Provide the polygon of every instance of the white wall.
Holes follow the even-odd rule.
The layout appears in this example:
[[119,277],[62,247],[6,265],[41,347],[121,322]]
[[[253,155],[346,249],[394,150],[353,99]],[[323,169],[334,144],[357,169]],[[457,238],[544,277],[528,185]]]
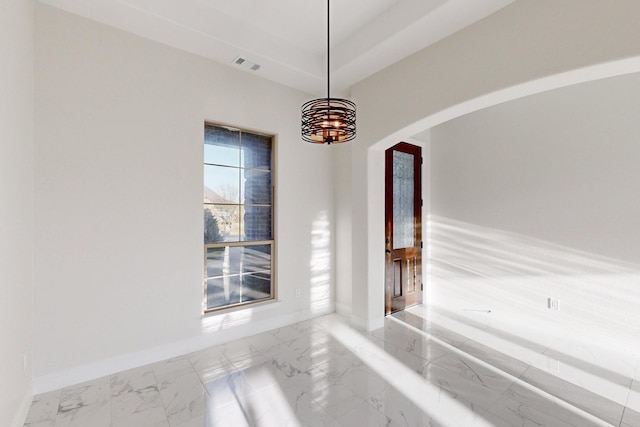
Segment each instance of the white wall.
[[[431,132],[431,249],[433,303],[455,311],[471,307],[491,309],[496,317],[530,316],[540,322],[554,322],[556,328],[571,323],[571,327],[584,326],[590,340],[616,339],[639,352],[640,311],[640,201],[638,194],[640,179],[639,111],[640,73],[572,86],[525,98],[476,112],[435,127]],[[560,313],[547,309],[547,297],[561,299]]]
[[637,192],[640,187],[640,143],[640,121],[637,116],[640,109],[640,73],[568,87],[524,98],[476,112],[448,122],[432,129],[432,212],[437,215],[536,237],[593,253],[640,264],[640,199]]
[[[352,196],[351,187],[351,179],[352,179],[350,166],[352,149],[350,144],[340,144],[333,147],[334,153],[335,213],[336,235],[336,248],[340,248],[340,254],[346,254],[350,252],[352,242],[351,217],[351,200]],[[347,318],[351,317],[352,299],[352,290],[351,286],[340,286],[336,288],[336,311]],[[350,283],[351,279],[350,274],[350,257],[336,256],[336,281],[345,284]]]
[[341,210],[351,212],[352,244],[344,251],[339,247],[337,256],[348,261],[349,274],[340,273],[339,278],[350,277],[350,282],[338,282],[337,287],[350,286],[353,294],[352,313],[370,328],[380,325],[383,318],[384,236],[384,201],[378,185],[384,172],[382,150],[404,139],[448,120],[485,107],[554,88],[640,70],[640,30],[634,18],[640,13],[640,3],[633,0],[620,1],[613,5],[596,0],[521,0],[469,27],[360,82],[352,88],[352,97],[358,105],[358,139],[353,145],[352,159],[351,208]]
[[[0,295],[0,426],[22,426],[31,400],[32,304],[32,269],[33,167],[33,7],[30,1],[11,0],[0,3]],[[27,366],[23,368],[23,354],[26,358]]]
[[[36,6],[35,278],[36,282],[34,368],[37,392],[200,348],[208,344],[254,333],[299,319],[333,310],[333,271],[330,264],[333,241],[332,157],[329,149],[302,143],[299,136],[299,107],[309,96],[190,54],[184,53],[43,5]],[[276,218],[278,303],[216,316],[202,317],[202,192],[203,122],[207,120],[277,134],[276,165]],[[296,287],[302,290],[301,298],[294,298]]]

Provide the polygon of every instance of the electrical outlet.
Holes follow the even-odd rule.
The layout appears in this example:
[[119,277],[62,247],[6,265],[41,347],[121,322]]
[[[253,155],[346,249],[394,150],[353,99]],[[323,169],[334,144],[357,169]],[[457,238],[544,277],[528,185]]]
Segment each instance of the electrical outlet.
[[301,296],[301,290],[300,288],[296,288],[295,291],[295,297],[298,298]]
[[552,298],[548,298],[547,304],[548,302],[548,308],[555,311],[559,311],[560,309],[560,300]]

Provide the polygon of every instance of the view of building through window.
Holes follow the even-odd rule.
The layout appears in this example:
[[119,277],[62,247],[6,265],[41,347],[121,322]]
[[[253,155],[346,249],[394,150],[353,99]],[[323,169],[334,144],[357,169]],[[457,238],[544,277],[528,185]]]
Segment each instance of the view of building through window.
[[204,145],[204,241],[206,269],[205,285],[206,291],[206,311],[214,309],[273,298],[272,268],[273,230],[272,137],[221,126],[205,124]]

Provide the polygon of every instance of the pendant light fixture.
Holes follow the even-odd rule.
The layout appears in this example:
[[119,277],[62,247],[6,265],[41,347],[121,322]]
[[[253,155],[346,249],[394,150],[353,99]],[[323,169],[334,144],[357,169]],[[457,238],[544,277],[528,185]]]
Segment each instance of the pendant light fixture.
[[330,0],[327,0],[327,97],[316,99],[306,102],[302,107],[301,134],[304,141],[321,144],[331,144],[352,141],[356,136],[356,105],[351,101],[344,99],[330,97],[330,14],[329,6]]

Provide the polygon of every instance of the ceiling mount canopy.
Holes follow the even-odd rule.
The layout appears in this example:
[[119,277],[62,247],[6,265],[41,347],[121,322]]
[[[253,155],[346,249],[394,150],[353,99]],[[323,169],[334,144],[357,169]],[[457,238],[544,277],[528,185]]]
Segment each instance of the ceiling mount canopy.
[[301,126],[301,136],[304,141],[321,144],[329,144],[347,142],[356,138],[356,104],[349,100],[330,97],[330,0],[327,0],[327,98],[320,98],[309,101],[302,105]]

